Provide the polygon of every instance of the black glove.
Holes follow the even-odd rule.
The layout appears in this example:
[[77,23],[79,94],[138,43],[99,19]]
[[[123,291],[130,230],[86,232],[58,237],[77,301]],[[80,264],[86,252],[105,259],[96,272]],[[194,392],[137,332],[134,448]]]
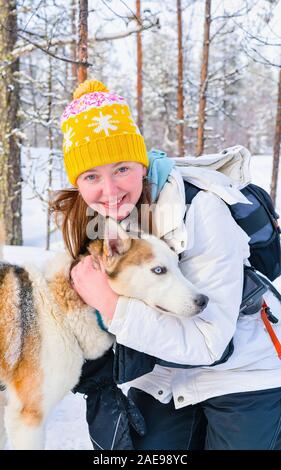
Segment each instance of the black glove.
[[91,360],[86,360],[83,365],[80,378],[78,384],[72,389],[73,393],[77,393],[77,392],[85,394],[89,393],[89,391],[100,387],[102,383],[107,384],[111,384],[113,380],[112,367],[113,367],[114,355],[112,348],[110,348],[104,355],[97,359]]
[[79,383],[74,389],[74,393],[78,392],[86,394],[87,412],[86,416],[88,424],[90,436],[95,450],[128,450],[133,448],[130,432],[130,425],[134,428],[137,433],[144,435],[146,430],[144,420],[140,412],[131,399],[127,398],[117,386],[113,379],[113,372],[114,354],[111,348],[105,355],[96,360],[86,361],[82,369],[82,374]]

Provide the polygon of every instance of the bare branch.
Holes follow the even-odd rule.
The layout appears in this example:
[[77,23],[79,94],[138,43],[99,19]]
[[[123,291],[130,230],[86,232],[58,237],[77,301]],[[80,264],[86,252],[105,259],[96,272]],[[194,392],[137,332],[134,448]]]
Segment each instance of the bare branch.
[[[128,24],[128,23],[132,18],[127,15],[125,15],[125,16],[118,13],[110,7],[106,0],[101,0],[104,5],[105,5],[108,10],[112,12],[115,16],[123,20]],[[133,14],[135,17],[134,11],[133,13],[131,9],[130,11],[132,15]],[[137,22],[138,21],[136,17],[134,18]]]
[[281,63],[279,64],[276,63],[271,61],[265,57],[256,49],[252,47],[252,51],[261,59],[258,59],[249,53],[251,52],[242,46],[245,53],[253,62],[268,66],[280,68],[281,67]]
[[226,12],[222,15],[220,15],[216,17],[213,16],[212,18],[212,22],[220,20],[237,18],[238,17],[242,17],[248,14],[256,5],[259,1],[260,0],[257,0],[256,3],[253,4],[249,6],[247,4],[240,9],[233,13],[230,13]]
[[[44,52],[50,55],[55,59],[74,64],[79,65],[81,64],[81,62],[59,56],[54,53],[50,52],[50,48],[68,45],[70,45],[75,38],[71,35],[64,37],[57,38],[51,41],[48,45],[48,50],[46,49],[46,45],[45,41],[41,44],[37,41],[33,41],[25,36],[19,34],[19,37],[24,41],[28,42],[28,45],[22,45],[18,46],[13,50],[12,55],[14,60],[25,55],[32,53],[34,50],[39,49]],[[116,33],[109,34],[102,36],[96,36],[89,40],[89,45],[99,42],[108,41],[125,38],[143,31],[151,29],[155,27],[159,28],[159,19],[157,18],[150,24],[143,24],[139,26]],[[89,63],[83,65],[88,67],[93,65]]]
[[159,18],[155,18],[154,21],[146,25],[143,23],[140,25],[134,28],[118,33],[107,34],[106,36],[96,36],[93,41],[101,42],[104,41],[120,39],[130,36],[133,34],[136,34],[143,31],[150,29],[154,27],[159,27]]
[[280,47],[281,45],[281,43],[275,42],[271,42],[267,39],[265,39],[256,35],[252,34],[247,28],[247,30],[239,23],[233,20],[234,24],[242,30],[245,34],[247,38],[254,40],[263,45],[270,46],[275,46]]

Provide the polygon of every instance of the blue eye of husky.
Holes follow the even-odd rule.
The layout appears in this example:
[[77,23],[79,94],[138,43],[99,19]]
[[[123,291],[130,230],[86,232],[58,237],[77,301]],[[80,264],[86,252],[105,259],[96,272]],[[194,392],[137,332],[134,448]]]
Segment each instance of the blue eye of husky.
[[167,271],[166,267],[156,266],[156,267],[151,269],[152,272],[158,275],[167,273]]

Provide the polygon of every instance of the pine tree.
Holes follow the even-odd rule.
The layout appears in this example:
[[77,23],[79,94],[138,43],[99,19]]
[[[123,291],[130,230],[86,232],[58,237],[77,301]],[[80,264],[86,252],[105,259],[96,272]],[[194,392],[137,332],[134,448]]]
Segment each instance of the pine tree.
[[275,206],[276,202],[277,190],[277,186],[279,170],[280,151],[281,137],[281,67],[279,73],[278,88],[277,107],[275,128],[274,141],[273,165],[272,173],[271,192],[271,196]]
[[0,126],[0,218],[4,218],[6,233],[6,240],[8,244],[18,245],[22,244],[21,207],[22,192],[21,191],[21,175],[19,117],[18,118],[19,98],[19,85],[17,81],[17,75],[19,71],[19,59],[14,59],[12,55],[17,39],[17,5],[16,0],[0,0],[0,55],[1,69],[0,92],[0,109],[1,113]]
[[182,34],[182,5],[181,0],[177,0],[177,15],[178,37],[178,108],[177,112],[178,124],[177,128],[178,136],[178,156],[184,156],[185,147],[184,142],[184,99],[183,76],[183,46],[182,41],[183,43]]
[[[142,71],[143,66],[142,53],[142,34],[140,30],[137,34],[137,124],[139,128],[141,133],[143,133],[143,82],[142,77],[143,69]],[[141,0],[136,0],[136,16],[138,24],[141,24]]]
[[[79,32],[78,49],[78,53],[79,61],[86,64],[88,57],[88,0],[79,0]],[[87,67],[83,65],[79,65],[78,70],[78,83],[83,83],[87,78]]]
[[202,57],[201,70],[200,86],[199,99],[198,122],[197,142],[196,149],[196,154],[197,156],[201,155],[204,151],[204,140],[206,113],[206,97],[208,82],[208,72],[209,54],[210,36],[211,14],[211,0],[205,0],[205,12],[204,33],[204,37]]

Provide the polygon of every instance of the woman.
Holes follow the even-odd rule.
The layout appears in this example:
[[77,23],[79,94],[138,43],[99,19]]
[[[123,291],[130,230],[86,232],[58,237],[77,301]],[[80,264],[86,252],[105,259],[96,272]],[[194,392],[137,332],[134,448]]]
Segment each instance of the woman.
[[[248,238],[231,216],[226,204],[215,193],[222,182],[218,174],[217,181],[209,181],[209,190],[197,193],[185,217],[186,210],[182,177],[167,158],[160,159],[160,164],[153,167],[148,158],[143,138],[133,120],[128,106],[122,97],[109,92],[100,82],[87,81],[76,90],[73,102],[68,105],[62,117],[65,167],[73,189],[60,192],[52,207],[61,217],[65,244],[74,257],[86,252],[87,245],[96,228],[95,215],[109,215],[117,220],[126,228],[136,229],[141,220],[131,216],[145,204],[156,202],[152,216],[154,233],[165,240],[180,255],[180,265],[183,273],[198,289],[209,297],[209,303],[203,312],[191,318],[185,319],[159,313],[138,300],[120,297],[112,291],[102,270],[93,269],[91,258],[87,256],[74,267],[71,272],[74,288],[85,302],[100,312],[101,318],[110,324],[109,331],[116,336],[114,374],[124,394],[113,384],[112,379],[104,380],[104,369],[112,373],[113,356],[111,351],[98,361],[89,361],[85,365],[78,390],[87,394],[87,417],[94,448],[130,448],[130,438],[137,449],[281,449],[281,365],[258,313],[248,316],[239,315],[243,284],[243,265],[249,255]],[[129,424],[126,429],[126,442],[115,443],[120,427],[120,417]],[[267,303],[273,307],[274,315],[281,317],[280,305],[271,293],[266,293]],[[240,192],[228,187],[234,202],[239,200]],[[105,391],[105,384],[110,385],[102,399],[97,397],[97,389]],[[147,174],[153,179],[152,198],[149,189]],[[109,433],[111,439],[99,438],[101,427],[104,434]],[[112,390],[120,408],[114,408],[112,400]],[[141,418],[134,406],[140,410],[145,422],[146,432]],[[97,415],[103,417],[96,426]],[[103,377],[98,385],[99,373]]]

